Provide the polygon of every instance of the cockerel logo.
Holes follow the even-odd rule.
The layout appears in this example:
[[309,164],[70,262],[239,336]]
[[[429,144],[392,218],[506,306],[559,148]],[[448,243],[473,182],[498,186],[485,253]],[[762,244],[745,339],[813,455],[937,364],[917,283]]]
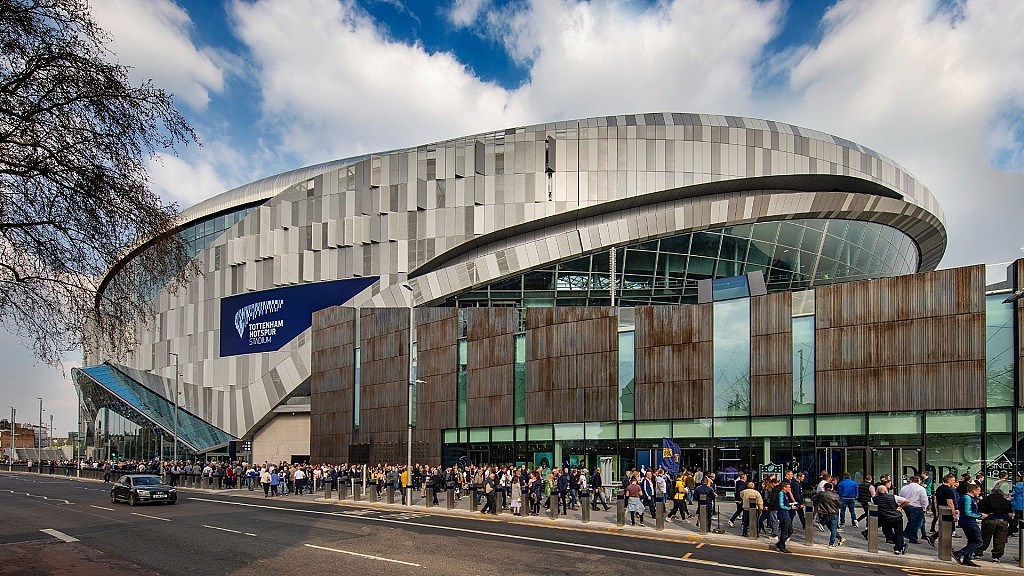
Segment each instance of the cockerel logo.
[[261,316],[278,312],[283,306],[284,301],[281,299],[275,299],[258,302],[245,306],[236,313],[234,321],[236,329],[240,338],[244,338],[245,331],[249,324],[252,320]]

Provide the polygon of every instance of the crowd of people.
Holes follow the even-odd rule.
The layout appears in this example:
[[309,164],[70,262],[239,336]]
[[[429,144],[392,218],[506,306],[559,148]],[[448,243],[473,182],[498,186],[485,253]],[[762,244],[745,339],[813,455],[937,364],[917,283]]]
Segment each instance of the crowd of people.
[[[889,475],[853,479],[849,473],[835,476],[823,472],[815,483],[802,472],[787,471],[780,476],[767,474],[756,483],[743,472],[735,473],[728,486],[735,509],[726,522],[733,529],[739,520],[742,537],[756,529],[756,535],[775,539],[774,548],[785,554],[798,519],[802,530],[816,529],[829,534],[829,548],[845,544],[844,528],[857,528],[864,539],[869,537],[866,520],[870,503],[877,507],[878,528],[897,556],[906,553],[909,545],[936,544],[939,506],[953,510],[956,537],[965,543],[953,553],[957,563],[972,566],[988,552],[992,561],[998,563],[1005,553],[1007,539],[1019,533],[1018,524],[1024,517],[1024,475],[1011,480],[1007,472],[1001,472],[989,491],[982,475],[945,476],[936,484],[928,472],[908,477],[897,491]],[[147,461],[73,461],[15,462],[53,475],[58,468],[68,475],[76,468],[102,471],[104,483],[125,472],[164,474],[169,485],[179,486],[185,477],[211,488],[261,490],[266,498],[317,491],[327,484],[334,488],[354,477],[381,498],[385,490],[392,487],[405,505],[409,488],[438,505],[438,494],[451,488],[458,500],[470,494],[482,514],[495,513],[499,506],[518,516],[540,515],[542,508],[559,516],[578,509],[586,495],[593,511],[610,509],[602,470],[577,467],[476,466],[466,463],[443,467],[389,465],[318,465],[286,463],[160,461],[155,459]],[[685,467],[673,475],[660,468],[626,470],[617,487],[632,525],[645,526],[644,516],[656,517],[658,501],[665,501],[667,521],[699,524],[717,516],[721,522],[722,491],[715,473]],[[815,526],[807,527],[807,501],[814,509]],[[750,526],[749,504],[756,508],[756,526]]]

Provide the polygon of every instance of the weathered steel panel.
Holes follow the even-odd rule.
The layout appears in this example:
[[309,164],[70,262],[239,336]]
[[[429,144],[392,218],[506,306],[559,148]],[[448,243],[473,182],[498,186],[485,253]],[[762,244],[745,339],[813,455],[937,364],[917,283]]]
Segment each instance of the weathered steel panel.
[[637,419],[661,419],[707,417],[713,414],[713,383],[712,304],[703,304],[694,306],[642,306],[634,309],[636,323],[635,382],[635,413]]

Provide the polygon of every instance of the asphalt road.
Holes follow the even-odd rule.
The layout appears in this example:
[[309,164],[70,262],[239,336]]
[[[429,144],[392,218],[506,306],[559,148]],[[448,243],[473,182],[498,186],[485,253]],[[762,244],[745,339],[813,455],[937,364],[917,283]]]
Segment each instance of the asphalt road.
[[177,505],[136,506],[109,503],[109,488],[99,483],[54,477],[0,473],[0,572],[0,576],[47,574],[132,575],[291,574],[334,574],[351,572],[363,574],[586,574],[594,576],[670,571],[675,574],[885,575],[978,573],[907,568],[802,555],[785,555],[765,550],[669,541],[612,533],[608,534],[510,523],[480,518],[464,518],[276,499],[252,498],[249,493],[180,490]]

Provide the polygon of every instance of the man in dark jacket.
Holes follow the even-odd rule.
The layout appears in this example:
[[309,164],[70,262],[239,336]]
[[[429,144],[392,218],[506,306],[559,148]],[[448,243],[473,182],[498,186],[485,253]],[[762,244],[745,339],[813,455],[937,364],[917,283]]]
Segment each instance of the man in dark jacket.
[[903,507],[908,501],[904,498],[890,493],[885,485],[879,485],[875,496],[872,500],[878,508],[879,524],[888,543],[894,544],[894,553],[898,555],[905,554],[906,548],[903,533]]
[[830,532],[830,538],[828,546],[831,548],[839,546],[843,544],[844,540],[838,533],[839,517],[841,506],[841,500],[838,494],[835,492],[831,483],[825,483],[823,491],[815,493],[811,499],[815,507],[815,511],[821,520],[822,524],[829,528]]
[[558,473],[556,480],[556,484],[555,488],[558,496],[558,509],[560,514],[567,514],[567,499],[569,491],[569,474],[563,471]]
[[1009,526],[1014,516],[1010,501],[998,490],[994,490],[981,501],[977,507],[983,518],[981,528],[983,541],[982,545],[974,554],[974,558],[979,558],[992,543],[992,562],[998,562],[1003,555],[1008,535]]
[[604,498],[602,487],[601,467],[597,467],[591,477],[590,482],[591,488],[593,491],[593,497],[591,505],[593,511],[598,511],[598,503],[602,504],[606,512],[610,509]]

